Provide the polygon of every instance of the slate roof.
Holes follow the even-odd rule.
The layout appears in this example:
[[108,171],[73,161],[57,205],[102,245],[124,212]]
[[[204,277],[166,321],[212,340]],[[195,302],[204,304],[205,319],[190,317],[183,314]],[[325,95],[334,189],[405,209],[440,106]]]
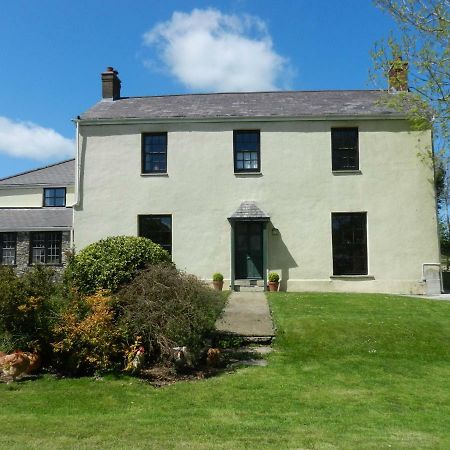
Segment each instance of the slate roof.
[[75,159],[71,159],[65,161],[21,173],[0,179],[0,186],[5,185],[9,186],[34,185],[39,185],[60,186],[62,187],[75,184]]
[[229,220],[249,220],[268,221],[270,218],[270,216],[260,209],[257,204],[253,201],[243,201],[240,205],[236,211],[229,217]]
[[235,93],[197,94],[176,95],[145,97],[126,97],[115,100],[102,100],[79,117],[83,120],[130,119],[182,119],[245,118],[294,117],[303,118],[329,116],[368,116],[373,115],[391,117],[403,116],[398,111],[383,104],[382,100],[389,95],[386,91],[376,90],[342,91],[287,91]]
[[53,228],[72,228],[73,217],[72,208],[0,208],[0,231],[16,231],[39,230],[50,230]]

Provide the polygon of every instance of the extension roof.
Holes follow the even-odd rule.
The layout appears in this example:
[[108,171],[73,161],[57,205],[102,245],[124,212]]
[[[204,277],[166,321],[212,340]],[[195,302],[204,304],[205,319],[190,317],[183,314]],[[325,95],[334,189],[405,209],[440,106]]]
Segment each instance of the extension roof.
[[291,118],[354,117],[381,116],[397,118],[404,117],[404,114],[386,105],[385,99],[390,95],[387,91],[375,90],[341,90],[337,91],[289,91],[233,93],[195,94],[142,97],[124,97],[114,100],[109,99],[100,101],[78,118],[92,121],[100,120],[145,119],[151,120],[164,119],[228,119],[251,118]]
[[72,208],[59,207],[61,208],[0,208],[0,231],[27,231],[63,229],[72,229],[73,215]]
[[0,187],[5,186],[18,187],[26,185],[47,186],[59,186],[63,187],[75,184],[75,159],[70,159],[54,164],[21,173],[0,179]]

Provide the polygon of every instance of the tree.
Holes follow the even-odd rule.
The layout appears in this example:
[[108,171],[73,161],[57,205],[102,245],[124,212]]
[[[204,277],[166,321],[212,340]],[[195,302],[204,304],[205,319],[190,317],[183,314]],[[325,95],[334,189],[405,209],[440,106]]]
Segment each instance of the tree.
[[396,63],[408,62],[409,80],[409,92],[400,92],[393,96],[389,96],[390,105],[404,110],[406,102],[412,124],[416,129],[433,128],[433,148],[431,152],[435,170],[435,183],[440,214],[440,219],[443,223],[441,229],[450,230],[450,162],[449,145],[450,89],[450,0],[374,0],[375,5],[393,17],[398,28],[395,33],[391,32],[389,37],[376,43],[372,52],[374,67],[371,75],[373,80],[385,76]]

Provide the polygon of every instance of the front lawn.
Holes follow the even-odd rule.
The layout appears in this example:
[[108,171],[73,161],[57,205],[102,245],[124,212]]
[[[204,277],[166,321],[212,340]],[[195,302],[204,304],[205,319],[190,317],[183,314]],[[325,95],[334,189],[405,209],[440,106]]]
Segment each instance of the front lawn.
[[0,385],[0,448],[17,449],[109,448],[156,449],[220,449],[309,448],[313,449],[450,448],[450,303],[382,295],[274,293],[269,296],[278,329],[275,351],[269,357],[269,366],[240,368],[236,373],[196,382],[183,382],[161,389],[156,389],[136,379],[125,377],[106,377],[102,382],[89,378],[56,380],[48,375],[37,381],[25,381],[10,385]]

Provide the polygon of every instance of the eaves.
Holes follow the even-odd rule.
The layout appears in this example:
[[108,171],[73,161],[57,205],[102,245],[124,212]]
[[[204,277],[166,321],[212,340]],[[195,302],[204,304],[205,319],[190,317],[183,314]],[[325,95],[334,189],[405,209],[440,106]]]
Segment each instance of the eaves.
[[360,121],[383,120],[407,120],[407,116],[403,113],[389,113],[385,114],[355,115],[326,115],[314,116],[310,115],[306,116],[284,117],[277,116],[275,117],[268,116],[264,117],[242,117],[236,116],[224,117],[192,118],[182,117],[160,118],[115,118],[93,119],[73,119],[74,122],[84,126],[107,125],[145,124],[152,123],[158,124],[177,123],[213,123],[236,122],[284,122],[307,121]]

